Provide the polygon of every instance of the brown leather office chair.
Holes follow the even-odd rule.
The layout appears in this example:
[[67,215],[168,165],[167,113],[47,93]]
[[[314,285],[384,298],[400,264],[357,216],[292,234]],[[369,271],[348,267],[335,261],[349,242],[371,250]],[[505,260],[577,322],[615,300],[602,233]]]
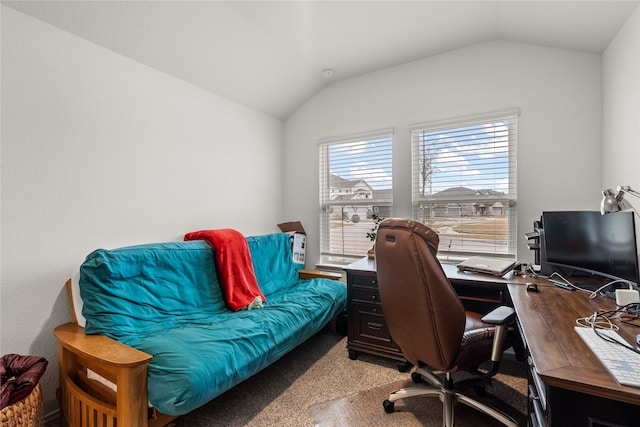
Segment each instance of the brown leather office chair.
[[[513,343],[514,330],[507,325],[513,321],[515,314],[511,307],[500,307],[485,316],[474,312],[466,311],[446,276],[436,256],[439,238],[435,232],[420,222],[408,219],[386,219],[378,228],[375,249],[378,281],[382,306],[387,325],[393,339],[400,347],[406,359],[416,367],[411,378],[417,383],[428,382],[392,392],[383,405],[387,413],[393,412],[395,400],[416,396],[437,396],[443,401],[443,426],[452,426],[454,422],[454,405],[459,402],[483,412],[506,425],[517,426],[516,421],[504,413],[460,393],[461,389],[471,386],[478,392],[484,391],[484,386],[497,371],[503,351]],[[475,378],[454,384],[451,373],[465,370],[477,374]],[[489,368],[482,373],[477,369],[482,363],[491,361]]]

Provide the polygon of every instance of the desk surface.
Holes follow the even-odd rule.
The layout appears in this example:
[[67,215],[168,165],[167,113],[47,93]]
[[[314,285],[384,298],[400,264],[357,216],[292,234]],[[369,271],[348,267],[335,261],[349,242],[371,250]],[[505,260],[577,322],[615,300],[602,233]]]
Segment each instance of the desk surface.
[[[452,281],[461,282],[492,284],[503,285],[505,286],[510,283],[518,283],[523,284],[528,281],[511,273],[508,274],[503,277],[498,277],[486,274],[476,273],[465,271],[458,271],[456,264],[449,264],[441,263],[442,266],[448,279]],[[376,264],[375,259],[364,257],[344,267],[344,270],[370,272],[376,272]]]
[[[588,293],[565,290],[542,280],[537,280],[539,292],[527,292],[521,284],[509,283],[508,288],[522,331],[538,373],[548,386],[561,388],[630,403],[640,405],[640,388],[619,385],[588,348],[574,330],[577,318],[587,317],[599,309],[615,309],[615,303],[611,300],[600,297],[591,300]],[[620,328],[619,333],[630,343],[635,343],[636,334],[640,333],[640,329],[613,320]]]
[[[615,309],[614,301],[601,297],[591,300],[588,293],[564,290],[544,280],[512,275],[513,273],[500,277],[470,272],[460,272],[454,264],[441,264],[449,280],[460,283],[507,286],[532,358],[538,373],[548,386],[561,388],[630,403],[640,405],[640,388],[619,385],[575,332],[576,319],[590,316],[597,309]],[[376,272],[375,260],[364,258],[344,268],[349,270],[371,272]],[[616,322],[621,328],[619,332],[629,343],[634,343],[636,335],[640,333],[640,329],[635,327]],[[539,292],[527,292],[524,284],[532,281],[538,285]]]

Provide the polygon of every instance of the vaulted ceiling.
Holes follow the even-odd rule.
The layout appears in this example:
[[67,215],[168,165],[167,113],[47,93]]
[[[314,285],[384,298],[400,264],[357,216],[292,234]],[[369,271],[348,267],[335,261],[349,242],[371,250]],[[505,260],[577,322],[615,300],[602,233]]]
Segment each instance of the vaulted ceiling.
[[[505,40],[601,54],[640,1],[300,1],[2,1],[3,4],[151,67],[277,118],[284,119],[323,87],[334,82],[485,41]],[[332,69],[334,74],[327,78],[324,69]]]

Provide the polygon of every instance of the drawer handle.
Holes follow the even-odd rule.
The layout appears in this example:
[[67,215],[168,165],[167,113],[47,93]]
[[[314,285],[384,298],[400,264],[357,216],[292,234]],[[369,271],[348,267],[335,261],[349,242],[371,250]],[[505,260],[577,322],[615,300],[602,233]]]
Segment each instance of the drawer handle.
[[377,295],[372,295],[371,298],[374,302],[377,298]]
[[382,329],[382,324],[380,323],[368,322],[367,325],[370,328],[368,329],[378,330],[378,331]]

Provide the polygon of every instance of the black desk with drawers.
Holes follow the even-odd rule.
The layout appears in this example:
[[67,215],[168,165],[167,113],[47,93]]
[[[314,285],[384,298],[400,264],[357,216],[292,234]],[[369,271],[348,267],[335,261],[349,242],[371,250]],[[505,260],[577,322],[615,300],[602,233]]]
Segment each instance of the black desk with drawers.
[[[398,368],[404,372],[409,366],[400,349],[391,337],[385,322],[379,295],[375,260],[365,257],[345,267],[348,291],[348,342],[347,346],[350,359],[356,359],[361,352],[388,358],[398,362]],[[459,272],[455,265],[443,264],[443,268],[463,303],[467,309],[482,312],[487,312],[500,305],[508,304],[507,280],[501,278],[465,272]]]

